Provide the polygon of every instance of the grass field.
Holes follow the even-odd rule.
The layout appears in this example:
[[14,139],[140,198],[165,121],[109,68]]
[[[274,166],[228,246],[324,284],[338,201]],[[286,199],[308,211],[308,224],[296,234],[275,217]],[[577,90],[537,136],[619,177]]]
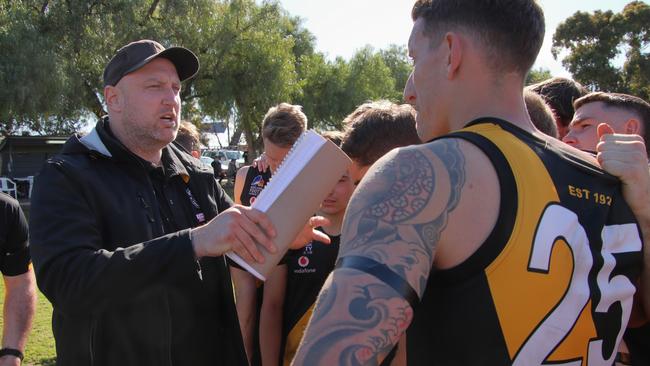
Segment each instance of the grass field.
[[[36,313],[34,318],[33,327],[29,337],[25,352],[25,356],[24,365],[43,365],[41,366],[55,365],[56,356],[54,340],[51,328],[51,322],[52,306],[42,293],[38,292],[38,300]],[[233,197],[233,185],[227,184],[223,187],[229,196]],[[4,294],[4,283],[0,280],[0,294]],[[0,309],[4,302],[4,296],[0,296]],[[23,208],[26,214],[29,215],[29,206]],[[0,317],[0,330],[3,323],[2,317]]]

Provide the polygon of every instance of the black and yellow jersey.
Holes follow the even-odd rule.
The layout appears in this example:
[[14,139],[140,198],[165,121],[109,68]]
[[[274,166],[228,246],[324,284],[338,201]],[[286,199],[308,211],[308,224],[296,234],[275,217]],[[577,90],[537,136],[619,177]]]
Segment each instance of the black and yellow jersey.
[[269,183],[271,176],[270,168],[263,172],[256,167],[252,166],[249,166],[244,182],[242,191],[240,195],[240,201],[243,206],[251,206],[254,201],[268,183]]
[[[339,249],[340,236],[332,236],[330,245],[317,241],[312,241],[302,248],[288,251],[284,261],[287,266],[287,281],[284,305],[283,328],[283,364],[288,366],[295,355],[297,349],[312,313],[318,295],[329,274],[334,268]],[[324,232],[322,228],[317,229]]]
[[415,317],[407,333],[408,365],[612,365],[617,349],[630,315],[636,280],[640,272],[642,240],[634,218],[621,193],[619,180],[596,167],[558,148],[507,122],[495,119],[481,119],[468,124],[464,129],[444,137],[460,138],[477,146],[488,156],[496,169],[500,185],[501,199],[497,223],[488,238],[476,252],[460,265],[450,269],[432,271],[421,302],[415,309]]

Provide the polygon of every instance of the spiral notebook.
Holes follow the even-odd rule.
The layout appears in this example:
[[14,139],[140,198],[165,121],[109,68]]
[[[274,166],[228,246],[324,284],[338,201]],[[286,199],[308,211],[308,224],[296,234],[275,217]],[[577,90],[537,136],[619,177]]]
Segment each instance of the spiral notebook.
[[275,226],[277,234],[274,240],[278,250],[275,254],[268,252],[260,244],[258,247],[265,257],[265,263],[248,263],[236,254],[232,252],[225,254],[231,259],[256,277],[263,281],[286,253],[288,247],[334,187],[351,163],[349,157],[332,142],[313,131],[309,130],[303,133],[286,156],[269,182],[254,202],[251,207],[266,213]]

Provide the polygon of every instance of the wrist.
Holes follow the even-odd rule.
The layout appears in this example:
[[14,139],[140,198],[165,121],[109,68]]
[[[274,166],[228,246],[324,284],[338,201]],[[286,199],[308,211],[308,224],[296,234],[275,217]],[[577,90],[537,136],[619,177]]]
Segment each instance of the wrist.
[[644,206],[637,209],[631,209],[636,219],[638,224],[643,232],[647,232],[650,233],[650,207]]
[[23,352],[14,348],[4,347],[0,349],[0,358],[9,357],[13,357],[18,358],[21,362],[24,358]]
[[191,243],[192,248],[194,253],[195,259],[199,259],[203,257],[204,255],[200,249],[199,241],[200,233],[200,228],[191,228],[189,231],[189,235]]

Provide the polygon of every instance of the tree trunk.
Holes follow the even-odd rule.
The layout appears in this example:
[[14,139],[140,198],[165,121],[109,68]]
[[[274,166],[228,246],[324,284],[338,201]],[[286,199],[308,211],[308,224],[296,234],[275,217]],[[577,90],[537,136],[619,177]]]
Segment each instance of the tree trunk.
[[238,124],[238,126],[231,137],[229,142],[229,146],[238,146],[243,132],[241,125],[242,124]]
[[96,116],[99,121],[106,113],[103,106],[101,101],[95,92],[95,91],[91,84],[86,80],[83,81],[87,89],[88,95],[91,100],[92,107],[92,111]]
[[259,155],[258,150],[255,143],[255,139],[250,129],[246,129],[244,132],[246,138],[248,149],[248,161],[251,162],[256,159]]

